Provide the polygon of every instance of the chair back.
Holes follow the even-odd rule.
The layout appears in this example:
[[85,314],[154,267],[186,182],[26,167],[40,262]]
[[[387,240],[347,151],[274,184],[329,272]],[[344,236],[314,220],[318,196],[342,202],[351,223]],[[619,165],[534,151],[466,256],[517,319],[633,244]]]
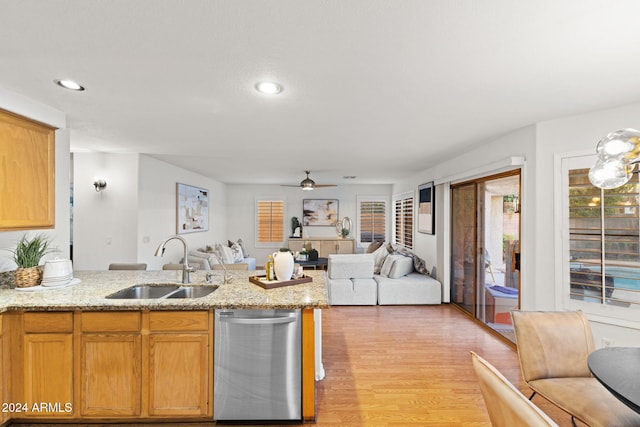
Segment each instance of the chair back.
[[144,263],[111,263],[108,269],[111,270],[146,270],[148,264]]
[[511,314],[516,338],[517,350],[523,377],[526,382],[542,379],[557,378],[591,377],[587,362],[587,356],[596,349],[587,317],[580,311],[561,312],[553,311],[512,311]]
[[556,426],[558,425],[534,404],[530,401],[515,387],[493,366],[475,353],[471,352],[474,368],[491,422],[493,427],[511,427],[515,426],[532,427]]

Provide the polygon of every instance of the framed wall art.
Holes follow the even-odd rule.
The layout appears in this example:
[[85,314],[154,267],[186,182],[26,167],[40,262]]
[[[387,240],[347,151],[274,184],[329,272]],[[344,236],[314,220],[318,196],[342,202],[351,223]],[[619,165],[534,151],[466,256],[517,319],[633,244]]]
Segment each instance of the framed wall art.
[[207,231],[209,224],[209,201],[208,190],[180,183],[176,183],[177,230],[177,234],[183,234],[197,232]]
[[435,234],[435,190],[434,181],[420,185],[418,188],[418,232],[426,234]]
[[338,199],[303,199],[303,226],[334,226],[338,220]]

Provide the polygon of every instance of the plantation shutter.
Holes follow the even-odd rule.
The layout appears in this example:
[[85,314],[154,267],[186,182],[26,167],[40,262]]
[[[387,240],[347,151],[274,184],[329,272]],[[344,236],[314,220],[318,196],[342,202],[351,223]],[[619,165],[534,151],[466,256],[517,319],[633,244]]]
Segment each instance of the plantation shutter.
[[257,243],[276,243],[284,241],[284,201],[257,201]]
[[413,196],[408,196],[406,197],[400,198],[394,201],[395,213],[395,243],[403,246],[409,249],[413,249]]
[[360,242],[364,242],[385,241],[386,213],[386,203],[383,201],[361,201],[359,205],[360,209],[359,217],[360,233]]
[[569,244],[570,266],[570,299],[588,302],[626,307],[640,308],[640,218],[638,202],[638,194],[640,187],[636,173],[626,185],[610,190],[603,190],[592,185],[588,178],[589,169],[569,169]]

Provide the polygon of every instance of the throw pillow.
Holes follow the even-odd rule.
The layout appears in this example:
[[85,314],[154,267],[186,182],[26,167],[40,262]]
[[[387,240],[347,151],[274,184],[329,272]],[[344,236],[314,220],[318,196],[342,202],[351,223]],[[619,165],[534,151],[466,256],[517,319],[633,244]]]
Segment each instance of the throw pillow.
[[395,261],[395,257],[400,256],[398,255],[393,255],[389,254],[385,259],[380,270],[380,276],[385,277],[389,277],[389,274],[392,268]]
[[380,274],[382,266],[386,258],[388,257],[389,253],[385,245],[381,245],[378,249],[373,252],[374,262],[374,274]]
[[383,245],[384,242],[378,241],[380,242],[372,242],[367,248],[366,253],[374,253],[379,247]]
[[394,256],[394,261],[388,274],[388,277],[392,279],[396,279],[404,276],[414,271],[413,259],[409,257],[400,255],[401,256]]
[[216,252],[223,264],[230,264],[234,263],[233,260],[233,254],[231,250],[232,249],[227,246],[220,243],[216,244]]
[[243,261],[244,258],[243,255],[241,247],[237,243],[233,243],[230,249],[231,249],[234,263],[238,263]]
[[248,252],[245,247],[242,239],[240,238],[239,238],[236,243],[240,246],[241,250],[242,250],[243,258],[245,258],[249,256]]

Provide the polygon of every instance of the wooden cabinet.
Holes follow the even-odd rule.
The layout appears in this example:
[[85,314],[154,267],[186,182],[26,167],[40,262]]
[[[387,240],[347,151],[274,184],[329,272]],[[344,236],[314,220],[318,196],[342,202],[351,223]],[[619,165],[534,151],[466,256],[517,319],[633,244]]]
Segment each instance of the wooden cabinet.
[[212,416],[211,396],[212,390],[212,360],[209,349],[212,338],[210,335],[212,319],[207,311],[188,312],[172,312],[151,312],[149,320],[149,416],[182,416],[187,415]]
[[326,258],[330,254],[345,254],[354,253],[355,247],[355,241],[352,239],[324,238],[316,238],[312,239],[288,239],[288,247],[293,251],[299,251],[306,247],[310,244],[312,248],[316,249],[319,253],[319,257]]
[[11,183],[11,185],[0,185],[0,230],[32,229],[37,228],[53,228],[55,205],[54,190],[55,186],[54,177],[54,128],[5,111],[0,109],[0,178],[0,183]]
[[87,418],[129,418],[133,416],[145,418],[191,417],[212,417],[211,395],[212,391],[212,333],[211,317],[209,311],[153,311],[149,312],[94,312],[82,313],[81,358],[80,374],[81,382],[81,416]]
[[88,312],[81,314],[80,360],[79,374],[80,384],[80,416],[85,417],[128,417],[141,415],[142,351],[141,312]]
[[21,402],[27,404],[29,417],[68,418],[73,416],[73,316],[71,312],[51,312],[37,313],[24,313],[23,322],[24,333],[22,346],[23,362],[22,374],[24,395]]
[[[7,341],[4,338],[3,319],[3,315],[0,313],[0,364],[1,362],[0,371],[0,399],[2,403],[10,402],[8,391],[8,386],[7,381],[8,377],[7,375],[10,370],[9,365],[9,358],[4,346]],[[9,415],[8,411],[0,411],[0,424],[2,424],[9,419]]]

